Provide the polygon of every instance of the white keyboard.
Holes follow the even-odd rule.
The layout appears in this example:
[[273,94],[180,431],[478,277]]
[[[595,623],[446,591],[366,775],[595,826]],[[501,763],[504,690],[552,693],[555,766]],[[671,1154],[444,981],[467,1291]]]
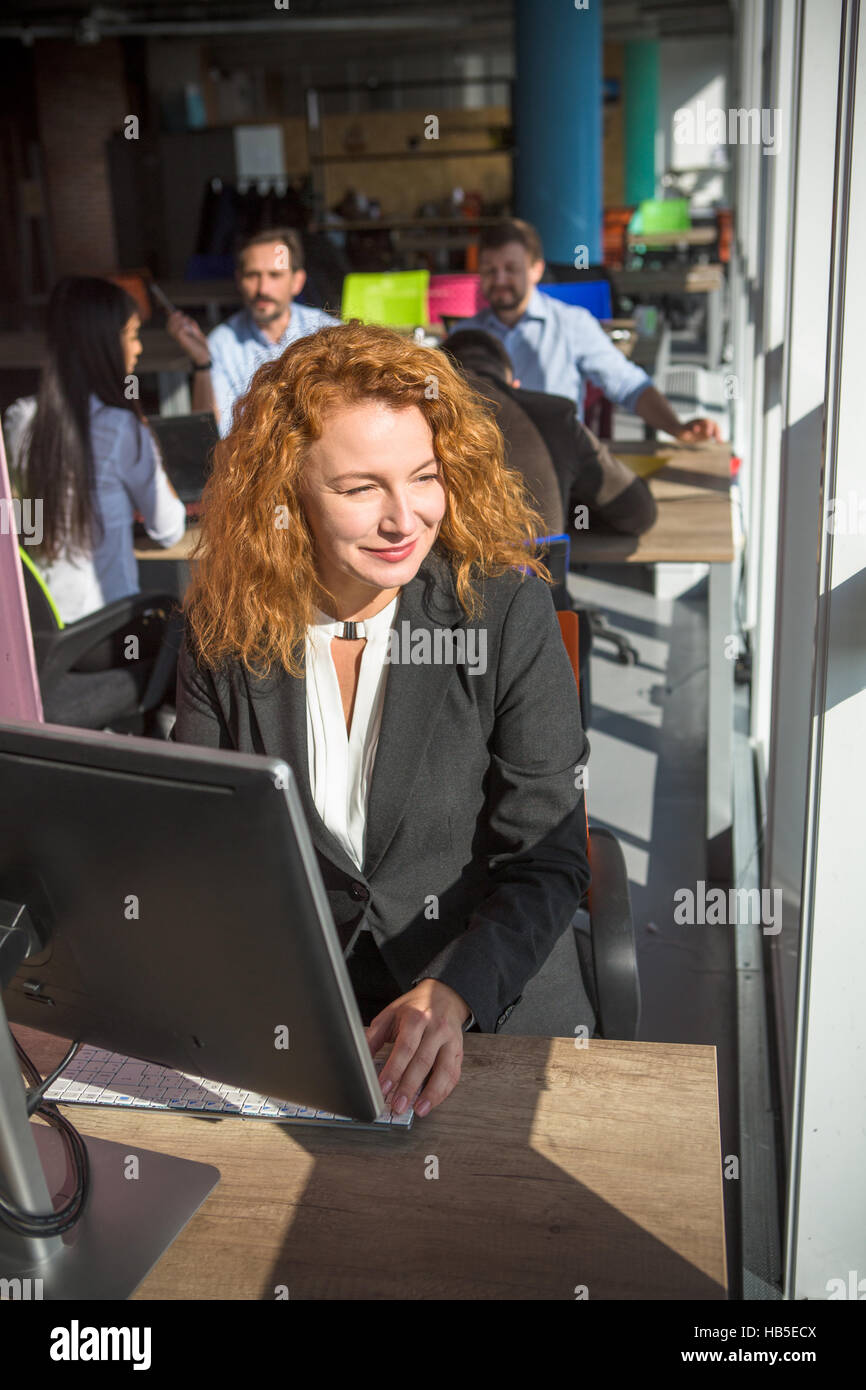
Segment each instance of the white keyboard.
[[193,1115],[216,1116],[232,1115],[287,1123],[380,1131],[384,1129],[408,1131],[412,1125],[414,1111],[410,1106],[401,1116],[384,1109],[373,1123],[362,1122],[321,1110],[290,1103],[230,1085],[84,1045],[45,1093],[45,1100],[66,1103],[161,1111],[178,1111]]

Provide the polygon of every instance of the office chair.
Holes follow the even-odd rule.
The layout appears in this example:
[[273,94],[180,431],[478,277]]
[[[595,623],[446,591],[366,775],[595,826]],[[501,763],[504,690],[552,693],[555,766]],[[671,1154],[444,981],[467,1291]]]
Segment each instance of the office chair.
[[590,610],[576,606],[567,586],[570,555],[570,538],[567,533],[537,538],[534,542],[539,556],[547,567],[552,579],[551,597],[557,612],[568,613],[577,617],[579,625],[579,635],[576,656],[577,664],[576,669],[583,729],[589,729],[591,721],[590,667],[589,660],[592,644],[592,630]]
[[[74,622],[65,624],[37,567],[23,547],[19,547],[45,721],[95,729],[108,728],[116,732],[148,735],[157,731],[156,712],[175,679],[180,619],[168,617],[177,606],[176,597],[167,593],[142,593],[126,596]],[[135,661],[124,659],[125,639],[134,633],[154,648],[160,642],[156,655]]]
[[344,321],[355,318],[364,322],[405,329],[428,325],[428,301],[429,271],[420,271],[353,273],[346,275],[343,285],[341,315]]
[[475,273],[431,274],[428,292],[428,303],[429,321],[431,325],[439,323],[445,324],[446,320],[453,322],[473,317],[487,304],[480,292],[480,276]]
[[585,308],[599,321],[613,318],[611,286],[606,278],[589,280],[560,283],[539,283],[538,289],[549,297],[557,299],[569,305]]
[[666,199],[648,199],[641,202],[629,225],[629,232],[635,235],[655,233],[675,232],[689,229],[691,225],[689,198],[668,198]]
[[584,608],[590,627],[593,640],[603,640],[611,643],[616,653],[616,658],[619,663],[625,665],[637,665],[639,654],[637,650],[624,635],[615,631],[608,625],[607,620],[601,610],[594,606]]
[[546,270],[552,277],[552,281],[543,280],[538,289],[545,290],[545,284],[561,285],[581,283],[591,285],[608,284],[610,297],[610,312],[595,315],[602,318],[620,317],[620,304],[615,285],[608,266],[602,263],[584,267],[576,267],[569,263],[548,262]]
[[[587,838],[592,879],[588,895],[589,933],[574,921],[573,928],[584,980],[594,983],[598,1034],[603,1037],[630,1041],[636,1039],[640,1020],[640,991],[636,946],[625,862],[621,847],[612,832],[599,826],[590,830],[587,818]],[[579,690],[579,625],[576,613],[559,612],[557,616],[563,640]]]

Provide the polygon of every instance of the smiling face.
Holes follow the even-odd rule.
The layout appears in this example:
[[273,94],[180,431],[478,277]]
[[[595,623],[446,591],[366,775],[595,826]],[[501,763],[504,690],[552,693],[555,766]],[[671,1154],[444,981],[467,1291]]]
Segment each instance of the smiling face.
[[512,241],[503,246],[482,249],[479,259],[480,290],[496,314],[505,321],[515,321],[527,308],[532,291],[538,283],[544,270],[544,260],[532,261],[530,255],[520,242]]
[[339,620],[372,616],[415,575],[435,541],[446,507],[446,494],[440,466],[435,457],[431,430],[421,410],[414,405],[397,411],[374,399],[334,409],[325,420],[322,435],[309,448],[302,480],[303,509],[315,542],[317,573],[321,584],[336,597]]

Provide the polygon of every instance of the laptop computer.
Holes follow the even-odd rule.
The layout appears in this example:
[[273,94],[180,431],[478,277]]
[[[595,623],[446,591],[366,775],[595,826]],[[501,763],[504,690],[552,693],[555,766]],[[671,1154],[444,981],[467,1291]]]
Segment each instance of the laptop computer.
[[186,415],[151,417],[149,423],[158,443],[166,472],[179,497],[186,507],[188,519],[194,519],[199,515],[202,492],[210,470],[213,449],[219,438],[215,417],[210,411],[203,411]]

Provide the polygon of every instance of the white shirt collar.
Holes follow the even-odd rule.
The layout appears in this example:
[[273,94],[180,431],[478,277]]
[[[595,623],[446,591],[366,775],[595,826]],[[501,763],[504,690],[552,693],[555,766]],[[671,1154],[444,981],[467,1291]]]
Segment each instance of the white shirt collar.
[[[372,617],[363,619],[364,632],[367,639],[378,637],[389,630],[396,610],[400,595],[398,594],[386,607]],[[310,626],[311,635],[329,639],[342,632],[343,622],[335,620],[321,610],[314,608],[314,621]]]

